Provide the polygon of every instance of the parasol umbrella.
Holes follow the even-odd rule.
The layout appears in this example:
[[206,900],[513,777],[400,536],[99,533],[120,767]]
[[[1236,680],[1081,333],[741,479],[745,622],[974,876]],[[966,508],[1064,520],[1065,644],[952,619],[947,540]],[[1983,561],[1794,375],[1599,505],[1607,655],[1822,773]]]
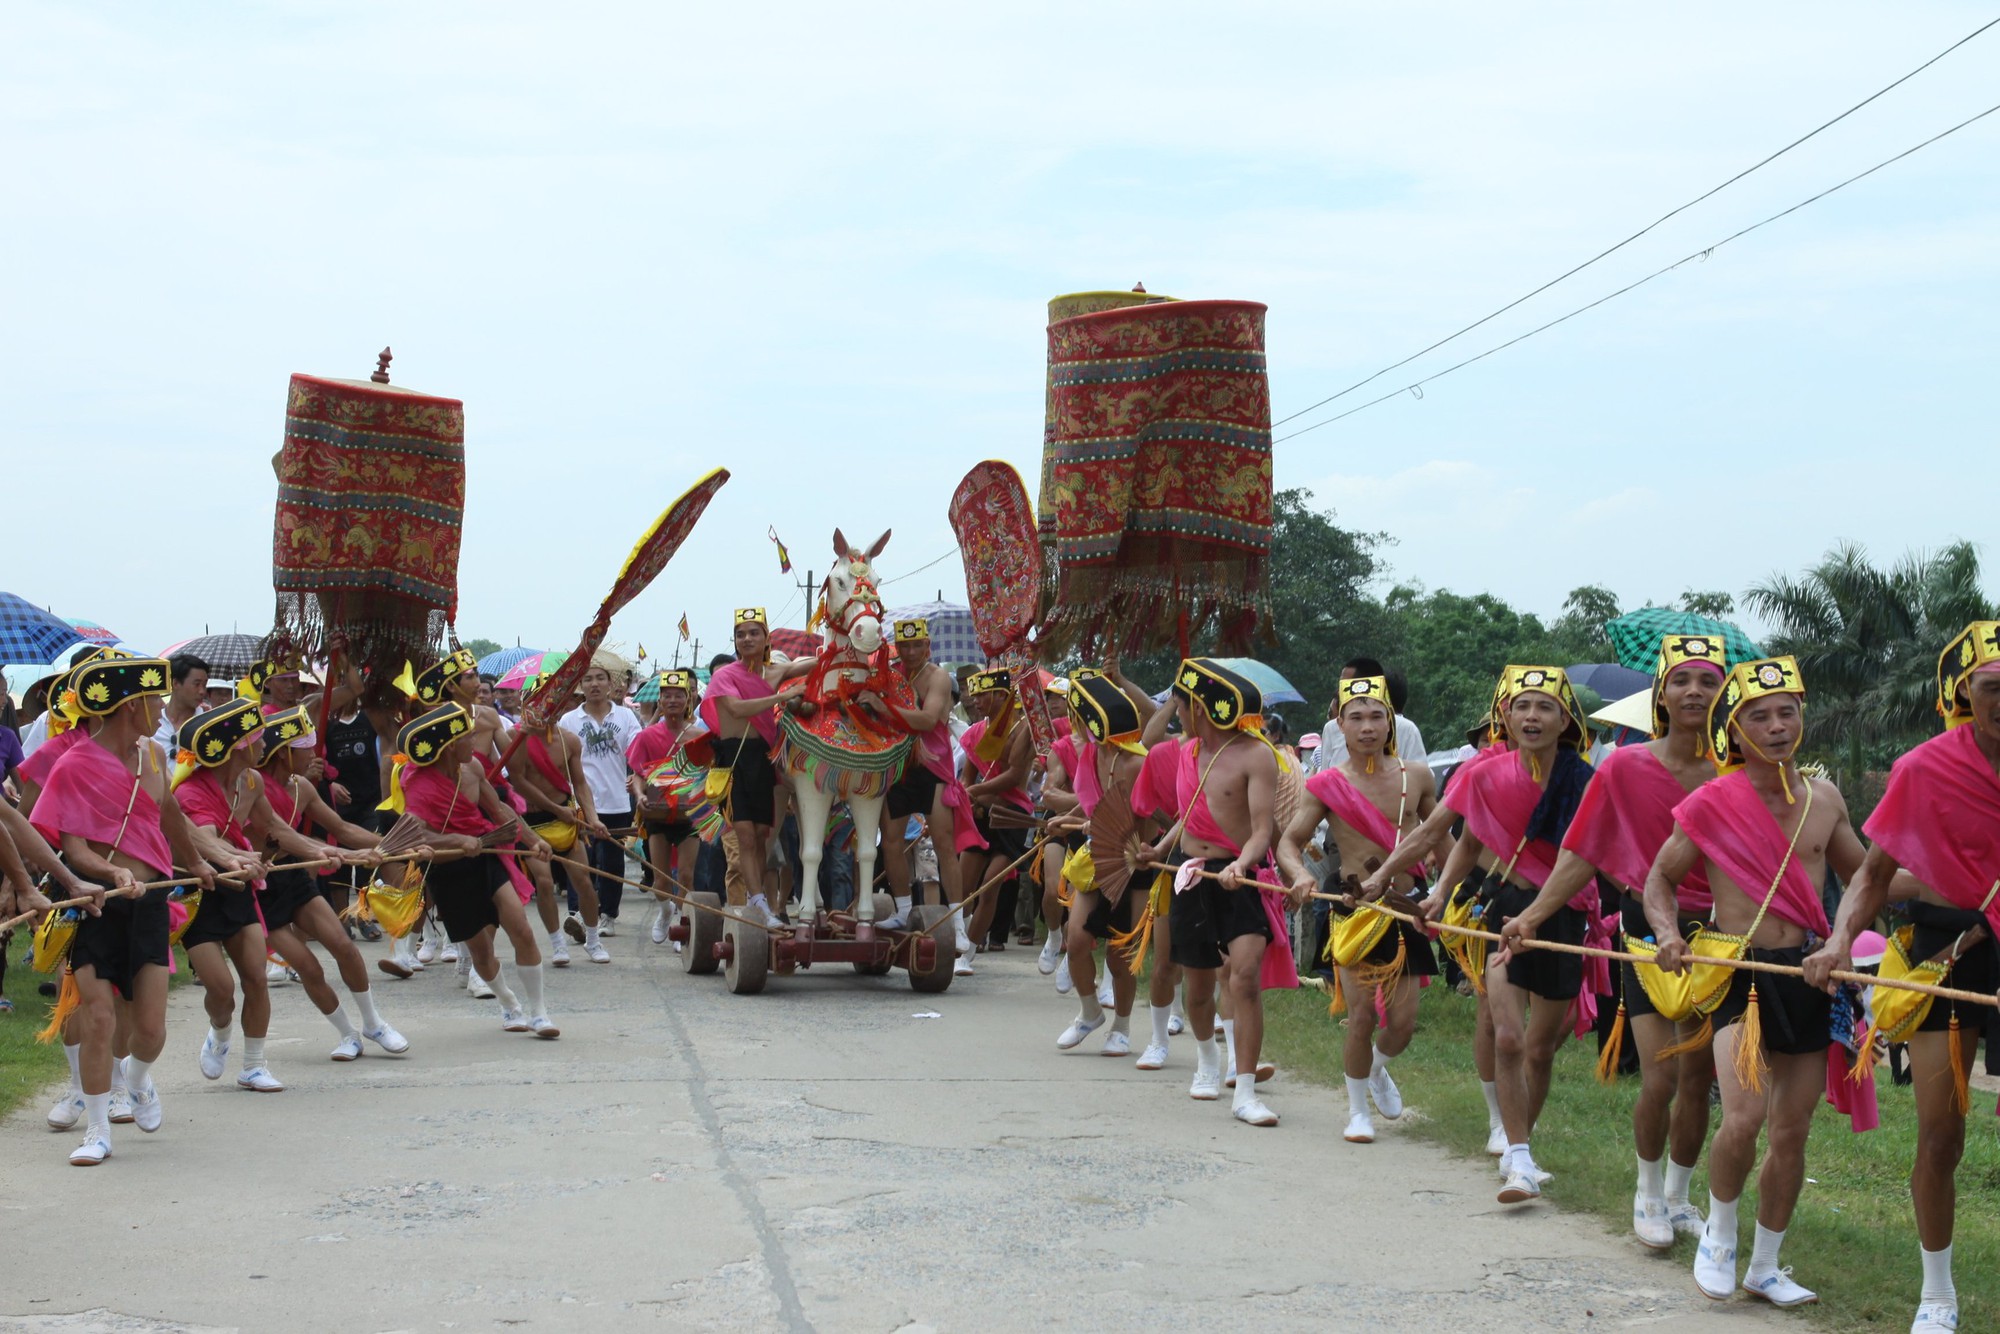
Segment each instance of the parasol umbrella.
[[65,650],[78,644],[83,637],[68,621],[31,603],[15,594],[0,592],[0,663],[17,664],[54,664]]
[[931,659],[941,664],[985,664],[988,659],[975,633],[970,607],[939,601],[933,601],[896,608],[885,612],[884,622],[891,627],[897,621],[922,618],[927,621],[931,639]]
[[211,675],[218,678],[238,679],[247,676],[252,665],[264,657],[261,637],[240,633],[205,635],[190,639],[172,647],[170,652],[188,654],[199,658],[208,665]]
[[567,659],[568,653],[561,651],[538,651],[525,656],[500,675],[500,679],[494,684],[496,689],[525,689],[527,682],[556,669]]
[[1595,691],[1603,700],[1617,700],[1639,691],[1650,691],[1653,681],[1651,673],[1638,671],[1618,663],[1595,663],[1569,665],[1564,671],[1572,686],[1579,689],[1586,688]]
[[1661,637],[1671,634],[1697,634],[1718,637],[1723,643],[1728,663],[1732,667],[1739,662],[1764,656],[1762,650],[1738,627],[1732,623],[1692,613],[1663,608],[1649,607],[1630,612],[1606,622],[1605,629],[1621,664],[1650,675],[1657,665]]
[[99,623],[87,619],[67,618],[79,638],[93,646],[112,647],[123,643],[122,639],[113,632]]
[[502,649],[478,659],[477,668],[482,675],[501,676],[528,657],[539,655],[545,651],[515,647]]
[[1305,702],[1304,696],[1274,669],[1256,659],[1240,657],[1214,658],[1218,664],[1247,678],[1259,688],[1266,706]]
[[770,648],[784,653],[794,659],[816,656],[824,642],[820,635],[797,629],[785,628],[776,628],[769,631]]
[[1614,700],[1589,714],[1590,720],[1615,728],[1614,739],[1619,745],[1650,738],[1654,721],[1652,691],[1650,683],[1645,689]]

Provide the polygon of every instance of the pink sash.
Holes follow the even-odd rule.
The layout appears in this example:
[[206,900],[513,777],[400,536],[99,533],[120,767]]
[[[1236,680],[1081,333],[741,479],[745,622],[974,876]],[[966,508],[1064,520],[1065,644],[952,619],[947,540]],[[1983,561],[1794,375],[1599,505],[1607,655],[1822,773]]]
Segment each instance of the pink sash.
[[[1562,844],[1630,893],[1641,894],[1654,859],[1673,831],[1674,809],[1688,794],[1648,747],[1638,745],[1617,749],[1598,766]],[[1699,862],[1677,888],[1678,904],[1685,913],[1706,916],[1713,902],[1704,864]]]
[[2000,878],[2000,780],[1978,747],[1974,726],[1961,726],[1922,743],[1895,762],[1885,794],[1864,826],[1864,832],[1910,873],[1950,903],[1967,910],[1984,911],[1996,938],[2000,940],[2000,896],[1993,891]]
[[[716,702],[723,697],[750,700],[766,699],[775,692],[759,673],[738,662],[732,662],[717,670],[709,681],[698,709],[698,716],[717,736],[722,733],[722,719]],[[775,755],[779,744],[779,727],[773,709],[765,709],[749,721]]]
[[[174,871],[171,851],[161,825],[160,808],[135,775],[127,771],[111,752],[95,743],[69,745],[48,771],[30,820],[33,826],[58,852],[65,832],[122,852],[169,879]],[[55,743],[51,742],[38,749],[37,757]]]
[[1823,939],[1830,931],[1823,903],[1797,855],[1786,857],[1792,841],[1752,786],[1746,773],[1740,770],[1711,781],[1684,798],[1672,811],[1675,820],[1707,858],[1715,862],[1753,902],[1761,903],[1783,863],[1783,876],[1770,900],[1770,913]]

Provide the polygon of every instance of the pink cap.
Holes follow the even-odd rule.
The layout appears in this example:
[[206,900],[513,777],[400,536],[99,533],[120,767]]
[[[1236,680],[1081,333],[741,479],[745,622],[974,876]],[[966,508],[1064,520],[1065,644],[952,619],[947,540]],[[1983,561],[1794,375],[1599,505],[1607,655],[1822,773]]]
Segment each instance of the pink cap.
[[1888,942],[1882,934],[1873,930],[1865,930],[1855,937],[1850,954],[1857,966],[1878,965],[1888,950]]

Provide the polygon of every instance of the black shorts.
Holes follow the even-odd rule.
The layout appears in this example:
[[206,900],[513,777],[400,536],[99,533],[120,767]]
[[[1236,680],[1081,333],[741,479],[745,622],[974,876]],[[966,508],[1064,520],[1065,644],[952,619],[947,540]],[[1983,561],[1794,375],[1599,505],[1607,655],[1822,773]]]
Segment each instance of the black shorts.
[[[1509,984],[1551,1001],[1575,1000],[1582,988],[1583,957],[1549,950],[1526,949],[1517,952],[1504,969]],[[1538,896],[1538,891],[1510,884],[1489,873],[1481,890],[1481,898],[1487,905],[1483,929],[1497,932],[1507,919],[1522,914]],[[1536,930],[1537,939],[1553,943],[1583,945],[1589,922],[1585,912],[1567,905],[1557,911]]]
[[982,817],[975,821],[977,831],[987,844],[987,855],[993,860],[986,869],[986,874],[991,875],[998,867],[1014,861],[1024,855],[1028,846],[1028,830],[1019,828],[994,828]]
[[930,817],[934,809],[936,798],[944,783],[923,764],[920,757],[913,753],[906,762],[903,774],[888,790],[885,801],[886,812],[890,819],[905,820],[912,816]]
[[[169,889],[159,886],[135,898],[105,899],[100,917],[84,916],[79,922],[69,950],[68,965],[73,972],[89,965],[99,979],[111,984],[125,1000],[133,1000],[133,982],[142,966],[167,966],[169,962]],[[84,883],[101,884],[87,879]]]
[[[1229,891],[1214,879],[1199,877],[1186,892],[1172,894],[1173,906],[1170,915],[1170,961],[1188,968],[1211,970],[1220,968],[1229,946],[1240,937],[1256,934],[1268,943],[1273,937],[1259,891],[1251,885]],[[1232,864],[1233,858],[1216,858],[1200,863],[1205,870],[1217,872]]]
[[[1923,962],[1950,948],[1962,932],[1986,920],[1978,911],[1944,907],[1918,901],[1909,906],[1913,927],[1913,962]],[[1940,981],[1940,985],[1987,995],[2000,992],[2000,948],[1990,936],[1963,954]],[[1934,1001],[1916,1031],[1948,1031],[1955,1003],[1947,1001]],[[1961,1015],[1961,1026],[1976,1029],[1982,1025],[1981,1010]]]
[[1065,852],[1075,852],[1086,846],[1090,837],[1088,829],[1069,830],[1062,838],[1061,845]]
[[496,891],[510,884],[506,871],[499,858],[487,855],[433,863],[426,879],[427,893],[450,940],[458,942],[468,941],[484,929],[499,925],[499,910],[494,900]]
[[714,757],[713,769],[726,771],[731,775],[728,795],[724,803],[725,817],[732,822],[771,826],[775,821],[776,798],[776,775],[772,765],[769,747],[762,737],[753,731],[740,738],[717,738],[712,741]]
[[[1655,1015],[1659,1012],[1641,984],[1631,962],[1620,962],[1619,967],[1621,995],[1628,1017]],[[1620,922],[1623,933],[1638,939],[1653,939],[1654,932],[1644,913],[1642,901],[1630,894],[1622,895]],[[1679,914],[1679,928],[1683,939],[1692,939],[1697,929],[1706,929],[1708,923],[1702,918]]]
[[1083,924],[1086,931],[1095,939],[1108,940],[1114,933],[1123,935],[1132,931],[1148,897],[1151,879],[1136,874],[1129,882],[1116,905],[1111,904],[1102,893],[1095,894],[1093,907]]
[[196,946],[207,943],[224,943],[246,928],[260,924],[256,892],[249,887],[225,882],[203,893],[199,907],[181,939],[183,949],[191,952]]
[[660,820],[644,816],[644,830],[648,839],[655,837],[663,838],[671,845],[676,845],[695,836],[695,826],[687,820]]
[[260,896],[263,918],[267,931],[274,931],[290,924],[302,906],[319,894],[318,878],[312,871],[280,866],[268,873],[265,887]]
[[[1800,977],[1735,970],[1728,992],[1711,1017],[1717,1032],[1739,1021],[1746,1011],[1753,985],[1757,993],[1763,1044],[1768,1053],[1788,1055],[1824,1054],[1832,1040],[1832,996],[1807,984]],[[1749,949],[1745,958],[1799,968],[1806,952],[1802,946],[1779,949]]]

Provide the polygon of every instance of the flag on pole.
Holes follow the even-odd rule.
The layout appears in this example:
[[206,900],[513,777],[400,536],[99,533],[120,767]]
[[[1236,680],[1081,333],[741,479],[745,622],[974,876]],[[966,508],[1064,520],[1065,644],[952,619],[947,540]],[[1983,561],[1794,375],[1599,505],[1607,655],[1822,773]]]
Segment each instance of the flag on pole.
[[786,548],[773,526],[768,529],[768,537],[776,547],[781,567],[781,573],[789,574],[793,568]]
[[638,660],[643,661],[647,660],[648,654],[642,642],[637,645]]
[[686,615],[684,612],[678,623],[679,636],[682,641],[686,641],[690,639],[690,626]]

